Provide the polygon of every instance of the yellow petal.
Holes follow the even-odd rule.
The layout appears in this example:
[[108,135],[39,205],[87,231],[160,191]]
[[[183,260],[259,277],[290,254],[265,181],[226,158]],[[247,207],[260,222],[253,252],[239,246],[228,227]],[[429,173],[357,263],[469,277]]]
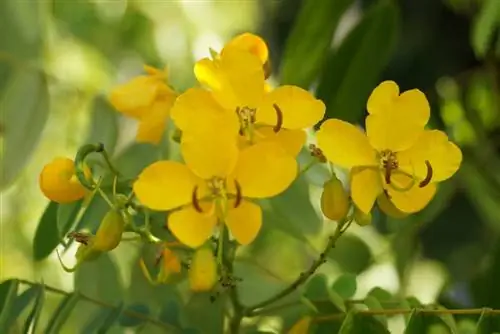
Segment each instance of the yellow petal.
[[274,105],[277,105],[282,114],[282,127],[289,129],[302,129],[313,126],[321,120],[324,116],[326,107],[322,101],[316,98],[309,92],[299,87],[288,85],[284,85],[273,90],[265,96],[262,106],[258,108],[256,115],[257,122],[272,125],[277,125],[277,112]]
[[276,133],[273,129],[273,127],[268,126],[264,126],[257,129],[256,142],[267,141],[275,141],[281,145],[287,152],[293,156],[297,156],[300,152],[306,142],[307,136],[304,130],[299,129],[295,130],[282,129]]
[[356,168],[351,171],[351,196],[354,203],[363,213],[368,214],[371,210],[376,199],[383,190],[380,178],[380,174],[377,169],[369,168]]
[[253,54],[259,58],[262,64],[265,64],[268,60],[269,53],[266,42],[260,37],[256,35],[249,33],[244,33],[235,37],[227,43],[221,52],[222,57],[226,51],[232,48],[236,48]]
[[175,237],[182,243],[190,247],[195,248],[201,246],[204,242],[208,240],[213,233],[213,230],[217,223],[217,216],[212,214],[202,213],[198,212],[191,206],[179,210],[171,213],[168,218],[168,227]]
[[322,124],[320,129],[317,133],[317,141],[318,145],[328,160],[337,165],[347,168],[358,166],[376,166],[378,163],[376,159],[376,152],[369,144],[368,139],[362,131],[351,124],[337,119],[329,119]]
[[[419,211],[426,207],[429,203],[435,194],[437,189],[435,183],[432,183],[422,188],[420,188],[417,184],[407,191],[397,191],[389,186],[386,187],[389,196],[391,201],[395,207],[404,213],[414,213]],[[396,184],[403,184],[407,181],[399,182],[400,175],[394,175],[391,179],[392,182]]]
[[[378,112],[372,112],[366,119],[366,126],[367,132],[371,145],[380,151],[387,149],[397,152],[407,149],[413,145],[421,134],[430,117],[430,106],[424,94],[416,88],[405,92],[396,98],[391,98],[391,103],[387,102],[384,105],[384,109],[374,109]],[[378,101],[378,106],[382,105],[382,101]]]
[[133,189],[137,197],[142,204],[151,209],[165,211],[173,209],[192,202],[192,195],[195,187],[203,181],[198,178],[184,165],[178,162],[170,161],[160,161],[150,165],[143,170],[133,185]]
[[156,96],[162,81],[155,77],[149,76],[139,76],[127,82],[114,88],[111,92],[109,98],[111,103],[115,108],[118,111],[130,117],[138,118],[142,116],[141,111],[152,104]]
[[451,177],[459,169],[462,159],[462,154],[460,149],[453,143],[449,141],[447,136],[444,132],[437,130],[427,130],[422,133],[414,145],[409,149],[398,153],[397,157],[399,164],[399,168],[410,174],[414,174],[420,181],[425,179],[429,175],[425,161],[429,161],[432,168],[432,182],[437,182],[445,180]]
[[168,97],[163,97],[154,101],[150,109],[146,115],[140,119],[138,131],[135,139],[139,142],[158,144],[162,137],[165,130],[166,124],[170,110],[174,102],[174,96],[170,96]]
[[377,203],[380,210],[386,214],[386,215],[397,219],[407,217],[409,213],[405,213],[401,211],[389,200],[388,196],[384,193],[382,193],[377,199]]
[[246,245],[252,242],[257,236],[262,224],[262,211],[259,205],[248,201],[243,200],[237,208],[232,208],[228,211],[226,219],[226,224],[234,237],[241,245]]
[[183,134],[181,145],[181,152],[185,162],[196,175],[201,178],[207,180],[213,177],[220,177],[224,178],[230,174],[234,169],[237,161],[239,152],[238,147],[237,137],[225,135],[215,132],[202,135],[195,135]]
[[[39,181],[40,189],[47,198],[58,203],[68,203],[76,201],[84,197],[87,191],[79,182],[75,175],[75,169],[73,160],[60,157],[62,158],[56,158],[44,167],[39,177]],[[87,167],[84,173],[90,176],[90,171]]]
[[237,134],[240,127],[239,121],[235,111],[223,109],[216,101],[211,93],[205,90],[198,88],[190,88],[176,99],[171,111],[171,116],[177,127],[183,132],[196,134],[200,132],[215,131],[219,132],[222,131]]
[[207,247],[204,247],[197,250],[194,254],[188,274],[189,283],[191,291],[197,292],[208,291],[212,289],[217,280],[217,265],[211,248]]
[[255,198],[265,198],[277,195],[287,189],[297,176],[298,165],[294,157],[285,151],[278,143],[272,142],[262,142],[249,147],[241,151],[234,173],[232,176],[240,184],[243,196]]
[[211,89],[215,98],[222,107],[228,110],[235,111],[237,107],[257,108],[261,103],[264,96],[264,84],[265,86],[264,72],[261,64],[259,58],[252,54],[235,48],[231,48],[226,50],[219,60],[212,61],[208,59],[203,59],[195,64],[195,74],[199,82]]
[[392,108],[392,105],[399,95],[399,88],[397,84],[393,81],[384,81],[377,86],[372,92],[368,100],[367,105],[367,110],[369,114],[378,114],[383,113]]

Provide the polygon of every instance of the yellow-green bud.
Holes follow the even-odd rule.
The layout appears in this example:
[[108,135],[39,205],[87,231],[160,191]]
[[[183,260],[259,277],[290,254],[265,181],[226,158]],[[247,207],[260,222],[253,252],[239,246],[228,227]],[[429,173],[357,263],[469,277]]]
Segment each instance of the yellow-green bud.
[[355,206],[354,215],[354,220],[359,226],[363,226],[370,225],[372,221],[372,217],[371,213],[365,213],[360,210],[356,207]]
[[85,261],[91,261],[96,259],[103,253],[94,249],[89,245],[84,244],[80,244],[76,251],[75,258],[77,259],[77,263],[79,263]]
[[165,247],[162,252],[161,259],[161,264],[160,271],[157,278],[158,283],[175,283],[176,279],[181,277],[180,273],[182,269],[181,264],[179,258],[176,253],[171,250]]
[[385,194],[381,194],[377,199],[377,203],[380,209],[387,215],[394,218],[403,218],[410,215],[399,210]]
[[125,226],[125,222],[121,212],[113,209],[111,209],[104,217],[96,233],[96,235],[89,246],[95,250],[103,252],[107,252],[112,250],[116,248],[120,243]]
[[208,247],[203,247],[196,250],[192,259],[190,268],[188,274],[189,282],[191,290],[197,292],[206,291],[210,291],[216,282],[217,280],[217,265],[212,250]]
[[349,198],[345,190],[341,181],[335,177],[324,183],[323,190],[321,197],[321,209],[324,215],[328,218],[332,220],[339,221],[343,219],[347,216],[349,209]]

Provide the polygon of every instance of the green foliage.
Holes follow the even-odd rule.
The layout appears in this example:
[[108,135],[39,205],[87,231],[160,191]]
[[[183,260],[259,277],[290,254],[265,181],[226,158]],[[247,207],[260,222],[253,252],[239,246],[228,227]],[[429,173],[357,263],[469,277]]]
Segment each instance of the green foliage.
[[59,204],[54,202],[49,202],[38,224],[33,241],[33,255],[36,262],[43,259],[50,255],[60,242],[60,234],[58,228],[57,221]]
[[481,3],[481,8],[475,19],[471,35],[471,42],[476,55],[481,58],[484,58],[492,46],[494,34],[500,27],[500,2],[495,0],[486,0]]
[[[288,37],[281,67],[281,82],[284,84],[293,84],[307,89],[320,72],[333,39],[334,33],[343,14],[353,2],[352,0],[326,0],[319,2],[312,0],[306,0],[302,5],[300,12],[293,29]],[[314,20],[310,19],[314,16]]]
[[0,168],[2,172],[0,175],[0,189],[5,188],[14,182],[19,173],[24,169],[37,145],[49,113],[49,96],[47,84],[45,76],[40,72],[33,72],[21,69],[16,72],[14,77],[10,82],[0,98],[0,107],[3,144],[1,153]]

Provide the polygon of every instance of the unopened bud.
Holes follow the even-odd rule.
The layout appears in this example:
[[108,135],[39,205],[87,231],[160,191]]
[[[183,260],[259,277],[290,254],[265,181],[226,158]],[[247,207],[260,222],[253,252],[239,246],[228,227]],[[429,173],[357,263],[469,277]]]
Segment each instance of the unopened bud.
[[120,211],[113,209],[111,209],[104,217],[98,229],[95,237],[90,245],[94,249],[103,252],[107,252],[112,250],[116,248],[120,243],[125,226],[125,222],[123,217]]
[[343,219],[347,216],[349,209],[349,199],[341,181],[335,177],[330,180],[324,183],[323,190],[321,197],[321,209],[324,215],[328,218],[332,220],[339,221]]
[[381,194],[377,199],[377,203],[380,209],[381,210],[388,216],[392,217],[393,218],[403,218],[407,216],[408,216],[408,214],[401,211],[396,207],[388,197],[386,194]]
[[196,292],[207,291],[211,290],[214,285],[217,281],[217,265],[212,250],[208,247],[202,247],[197,250],[194,254],[188,274],[189,282],[191,290]]
[[372,217],[371,213],[365,213],[360,210],[356,207],[355,206],[354,215],[354,219],[357,225],[358,224],[360,226],[365,226],[370,225],[372,221]]
[[161,259],[161,266],[159,274],[157,279],[159,283],[173,283],[176,277],[179,277],[182,269],[181,264],[179,258],[176,253],[168,248],[164,248],[162,252]]

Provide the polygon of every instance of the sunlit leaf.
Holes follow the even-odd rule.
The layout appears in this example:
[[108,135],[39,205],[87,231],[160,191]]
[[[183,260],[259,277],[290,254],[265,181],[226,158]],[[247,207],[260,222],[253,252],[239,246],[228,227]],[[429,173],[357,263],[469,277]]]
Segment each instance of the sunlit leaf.
[[328,289],[326,277],[323,275],[315,275],[309,280],[307,284],[303,295],[316,309],[319,313],[324,314],[329,314],[345,312],[346,309],[345,304],[341,296],[335,291],[331,289]]
[[46,334],[55,334],[60,333],[62,328],[69,318],[71,314],[74,310],[77,304],[80,300],[80,295],[76,292],[68,295],[61,301],[57,308],[52,315],[46,328],[44,332]]
[[337,50],[331,51],[325,63],[322,73],[316,95],[325,102],[327,109],[327,117],[333,117],[352,122],[359,122],[364,114],[366,102],[371,92],[378,82],[380,76],[390,58],[395,46],[399,24],[399,15],[397,7],[392,0],[383,0],[377,2],[370,8],[361,21],[348,35]]
[[84,143],[102,143],[108,154],[112,156],[116,145],[118,137],[118,114],[104,97],[99,96],[94,99],[89,133]]
[[7,187],[14,181],[29,161],[33,151],[37,146],[49,112],[49,97],[46,79],[42,73],[25,70],[19,70],[7,87],[0,100],[0,110],[2,126],[2,136],[3,142],[0,163],[0,168],[2,172],[0,175],[0,189]]
[[410,315],[409,319],[406,326],[404,334],[416,334],[425,333],[427,329],[426,321],[424,317],[426,316],[422,314],[417,310],[413,310]]
[[50,202],[47,206],[38,224],[35,234],[33,244],[33,255],[35,261],[43,260],[50,255],[60,242],[57,222],[58,204],[54,202]]
[[10,312],[9,318],[7,321],[7,326],[4,328],[11,328],[11,327],[21,315],[22,313],[28,306],[32,301],[32,300],[36,298],[41,288],[37,285],[30,287],[22,293],[16,298],[13,306]]
[[157,146],[150,144],[135,143],[130,146],[123,152],[116,157],[113,161],[114,165],[119,167],[120,172],[126,177],[130,178],[134,178],[146,167],[150,164],[154,162],[159,159],[160,152]]
[[320,72],[326,57],[339,21],[344,13],[352,3],[352,0],[323,0],[319,2],[315,0],[306,0],[303,3],[298,16],[286,43],[281,70],[282,83],[297,85],[307,89],[311,83]]
[[5,281],[0,284],[0,332],[5,333],[9,332],[10,328],[10,324],[11,316],[14,310],[16,304],[16,300],[19,284],[19,280],[15,279]]
[[[367,296],[364,301],[364,304],[371,310],[377,311],[381,311],[384,309],[381,304],[380,301],[373,296]],[[387,317],[383,315],[375,315],[374,318],[375,319],[379,321],[385,326],[387,327]]]

